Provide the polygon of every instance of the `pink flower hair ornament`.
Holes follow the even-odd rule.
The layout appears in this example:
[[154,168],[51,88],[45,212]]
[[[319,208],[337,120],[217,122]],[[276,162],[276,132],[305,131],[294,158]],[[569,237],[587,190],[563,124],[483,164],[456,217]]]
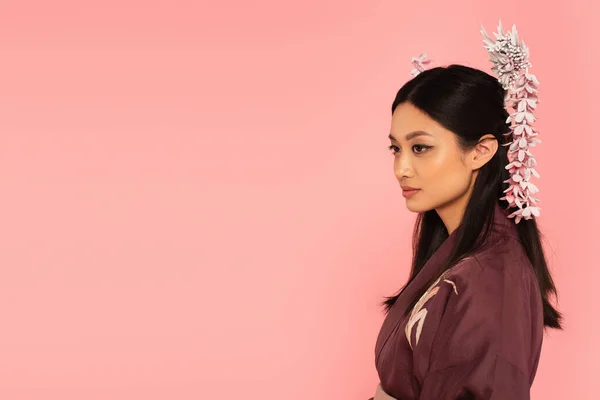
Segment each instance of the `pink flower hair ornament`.
[[[490,60],[493,64],[492,71],[496,74],[498,80],[506,91],[505,106],[509,116],[506,122],[510,125],[510,131],[505,135],[511,138],[505,145],[509,147],[507,155],[509,162],[506,167],[511,177],[505,181],[508,185],[501,200],[505,200],[508,204],[508,208],[517,209],[507,217],[514,218],[517,224],[523,219],[527,220],[540,216],[540,209],[537,204],[540,200],[533,196],[540,191],[530,180],[532,176],[540,177],[535,168],[537,162],[529,149],[542,142],[537,138],[539,131],[532,125],[536,120],[534,110],[539,102],[538,95],[538,87],[539,83],[535,76],[528,71],[531,66],[529,59],[529,50],[523,41],[519,39],[516,28],[513,24],[512,30],[504,33],[501,21],[498,26],[498,32],[494,32],[495,40],[488,35],[483,26],[481,32],[484,37],[484,46],[490,56]],[[413,77],[423,72],[431,62],[424,53],[418,57],[410,59],[413,66],[411,73]]]

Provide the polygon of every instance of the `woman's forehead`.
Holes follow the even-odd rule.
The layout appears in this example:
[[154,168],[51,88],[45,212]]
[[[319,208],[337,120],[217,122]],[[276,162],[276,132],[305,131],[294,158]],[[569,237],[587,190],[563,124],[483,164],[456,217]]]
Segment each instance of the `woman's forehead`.
[[432,137],[443,137],[451,133],[422,111],[408,103],[403,103],[396,108],[392,116],[391,130],[390,135],[398,141],[406,140],[410,140],[415,137],[420,136],[428,136],[421,134],[418,135],[414,133],[425,133]]

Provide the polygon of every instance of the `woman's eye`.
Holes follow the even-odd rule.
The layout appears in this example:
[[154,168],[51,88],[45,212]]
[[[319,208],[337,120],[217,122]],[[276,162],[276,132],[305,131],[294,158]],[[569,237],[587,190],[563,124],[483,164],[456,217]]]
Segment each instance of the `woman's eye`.
[[387,148],[391,151],[392,155],[394,155],[400,151],[400,150],[397,146],[391,145]]
[[412,148],[414,153],[419,154],[420,154],[426,151],[431,148],[431,146],[419,145],[414,145]]

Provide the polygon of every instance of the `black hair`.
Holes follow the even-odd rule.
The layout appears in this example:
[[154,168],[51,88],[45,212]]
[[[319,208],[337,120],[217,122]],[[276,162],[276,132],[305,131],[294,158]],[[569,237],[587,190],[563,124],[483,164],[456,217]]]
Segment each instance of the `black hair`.
[[[441,268],[440,274],[481,247],[490,233],[495,208],[498,203],[505,209],[509,204],[500,199],[508,186],[509,173],[505,168],[508,162],[506,143],[510,138],[505,134],[511,131],[507,121],[509,115],[505,106],[505,91],[496,78],[480,70],[465,66],[452,64],[446,67],[437,67],[424,71],[409,81],[398,91],[392,106],[392,113],[401,103],[410,103],[456,135],[459,146],[464,149],[472,149],[484,134],[492,134],[500,142],[494,157],[482,167],[477,177],[461,223],[461,228],[457,233],[456,244],[451,255]],[[549,297],[557,293],[544,253],[538,227],[535,219],[522,220],[516,225],[521,243],[537,277],[543,300],[544,326],[562,330],[562,315],[550,302]],[[428,260],[448,237],[448,232],[435,209],[418,214],[413,235],[413,257],[411,271],[408,281],[398,294],[388,298],[384,303],[386,311],[390,309],[402,292],[413,280]],[[407,313],[413,308],[422,294],[432,282],[428,282],[410,299]]]

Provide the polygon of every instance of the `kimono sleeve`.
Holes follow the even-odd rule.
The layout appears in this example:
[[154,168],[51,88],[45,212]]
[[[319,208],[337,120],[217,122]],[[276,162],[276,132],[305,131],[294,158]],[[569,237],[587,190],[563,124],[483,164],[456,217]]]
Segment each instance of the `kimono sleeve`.
[[531,321],[530,308],[522,299],[527,299],[527,293],[517,293],[526,289],[524,283],[514,283],[501,268],[486,268],[477,260],[445,278],[456,286],[458,295],[448,297],[442,313],[430,348],[429,365],[421,383],[421,400],[462,399],[501,399],[524,400],[530,398],[530,374],[527,367],[530,363],[531,345],[528,340],[531,336]]

